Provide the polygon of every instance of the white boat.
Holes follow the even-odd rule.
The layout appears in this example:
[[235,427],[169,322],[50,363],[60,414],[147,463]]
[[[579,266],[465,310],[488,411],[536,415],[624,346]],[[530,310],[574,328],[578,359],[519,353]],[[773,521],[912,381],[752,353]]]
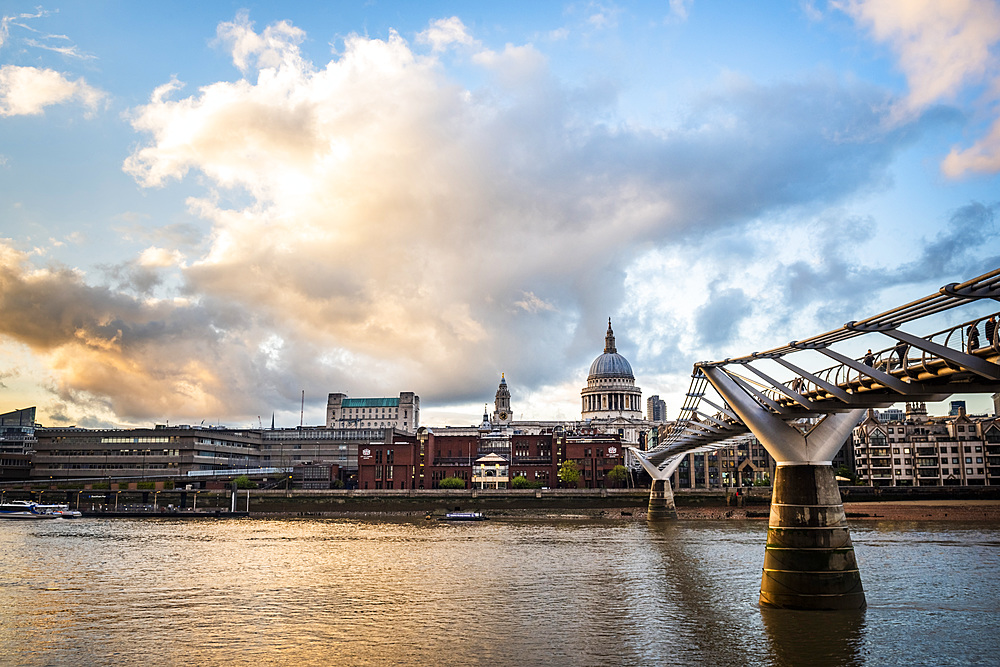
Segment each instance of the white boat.
[[442,520],[451,521],[482,521],[488,518],[481,512],[464,512],[456,511],[446,513]]
[[36,509],[46,514],[52,515],[58,518],[74,519],[82,517],[82,513],[77,510],[70,509],[68,505],[64,504],[45,504],[47,505],[36,504]]
[[68,505],[63,504],[51,505],[44,505],[29,501],[10,501],[0,504],[0,519],[36,520],[66,518],[78,518],[83,515],[78,511],[70,509]]

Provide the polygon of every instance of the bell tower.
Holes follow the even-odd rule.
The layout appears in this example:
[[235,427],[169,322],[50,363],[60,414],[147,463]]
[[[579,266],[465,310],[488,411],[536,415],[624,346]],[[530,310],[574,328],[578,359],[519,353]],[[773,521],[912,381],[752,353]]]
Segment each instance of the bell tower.
[[495,414],[494,412],[495,423],[504,424],[509,424],[513,417],[510,405],[510,395],[504,375],[502,374],[499,386],[495,396]]

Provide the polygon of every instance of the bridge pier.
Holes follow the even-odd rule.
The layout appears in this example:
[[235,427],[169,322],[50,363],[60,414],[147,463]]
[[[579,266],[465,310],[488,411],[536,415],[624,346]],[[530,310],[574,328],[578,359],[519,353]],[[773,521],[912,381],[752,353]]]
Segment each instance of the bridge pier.
[[779,465],[775,475],[759,601],[762,606],[780,608],[814,610],[865,609],[866,600],[841,498],[832,465]]
[[650,495],[647,513],[647,521],[677,520],[677,516],[675,504],[669,479],[653,479],[650,491]]
[[711,383],[777,462],[773,491],[759,602],[762,606],[806,610],[865,609],[866,603],[859,571],[831,461],[863,414],[864,408],[829,414],[806,431],[784,422],[780,417],[766,409],[745,391],[721,368],[705,367],[704,372]]

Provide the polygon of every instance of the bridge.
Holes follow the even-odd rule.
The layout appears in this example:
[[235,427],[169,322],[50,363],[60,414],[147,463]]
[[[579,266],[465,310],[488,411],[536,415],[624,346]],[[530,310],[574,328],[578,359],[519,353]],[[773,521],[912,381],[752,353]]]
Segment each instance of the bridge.
[[[950,311],[988,299],[1000,301],[1000,273],[999,269],[965,282],[946,285],[936,293],[863,320],[850,322],[837,329],[767,351],[721,360],[694,363],[691,383],[677,421],[653,450],[632,450],[652,478],[648,516],[651,521],[677,519],[669,479],[685,455],[729,447],[734,439],[749,432],[755,436],[777,462],[759,599],[761,606],[810,610],[863,609],[867,604],[832,461],[866,411],[900,402],[936,402],[956,394],[1000,392],[1000,344],[995,315],[982,315],[922,336],[912,332],[919,326],[930,328],[959,319]],[[842,353],[869,347],[862,357]],[[805,370],[831,361],[835,364],[816,371]]]

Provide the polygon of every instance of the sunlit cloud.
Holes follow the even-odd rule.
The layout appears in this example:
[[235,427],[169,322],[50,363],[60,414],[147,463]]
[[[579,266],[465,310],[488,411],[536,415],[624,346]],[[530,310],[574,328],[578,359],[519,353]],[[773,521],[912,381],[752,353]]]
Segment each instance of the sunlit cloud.
[[[886,187],[890,165],[930,120],[884,123],[892,92],[853,78],[820,73],[768,84],[736,73],[705,82],[668,124],[642,127],[619,121],[616,87],[561,80],[544,50],[528,42],[485,48],[470,28],[454,17],[431,21],[412,43],[388,29],[382,39],[350,34],[320,63],[303,55],[306,33],[286,20],[257,28],[243,12],[217,28],[215,45],[232,57],[233,78],[186,87],[183,72],[146,92],[149,99],[126,114],[138,138],[121,166],[141,188],[178,189],[186,196],[187,215],[161,221],[130,210],[115,217],[116,231],[133,244],[127,255],[81,272],[57,264],[52,247],[24,250],[42,241],[0,244],[0,335],[45,359],[61,414],[136,421],[253,415],[331,391],[380,396],[415,389],[428,405],[458,406],[491,395],[501,371],[539,406],[565,400],[574,408],[591,359],[603,348],[608,316],[614,316],[619,346],[640,374],[671,386],[676,376],[686,380],[692,360],[726,353],[767,334],[768,321],[810,329],[857,306],[856,293],[892,273],[868,268],[834,238],[870,239],[870,219],[832,214],[846,197]],[[956,233],[925,241],[941,257],[932,274],[974,261],[955,244]],[[445,61],[453,48],[466,49],[461,80],[451,75]],[[966,214],[956,231],[989,217],[992,203]],[[907,264],[896,281],[928,279]],[[588,17],[604,11],[587,4]],[[784,216],[811,221],[792,225]]]
[[[833,4],[844,10],[871,34],[874,39],[888,44],[897,55],[899,67],[906,77],[909,91],[892,110],[897,122],[906,120],[939,102],[954,102],[965,90],[984,85],[983,100],[995,118],[1000,108],[1000,7],[994,0],[950,0],[944,3],[933,0],[914,0],[901,3],[896,0],[845,0]],[[1000,118],[985,137],[966,150],[953,149],[941,166],[946,175],[956,178],[969,171],[994,172],[1000,169]]]
[[475,46],[479,43],[470,35],[462,21],[456,16],[445,19],[434,20],[427,30],[418,33],[417,42],[431,45],[433,51],[438,52],[443,51],[454,45]]
[[103,92],[87,84],[82,77],[73,82],[55,70],[11,65],[0,66],[0,116],[35,115],[42,114],[47,106],[77,101],[93,111],[105,96]]

